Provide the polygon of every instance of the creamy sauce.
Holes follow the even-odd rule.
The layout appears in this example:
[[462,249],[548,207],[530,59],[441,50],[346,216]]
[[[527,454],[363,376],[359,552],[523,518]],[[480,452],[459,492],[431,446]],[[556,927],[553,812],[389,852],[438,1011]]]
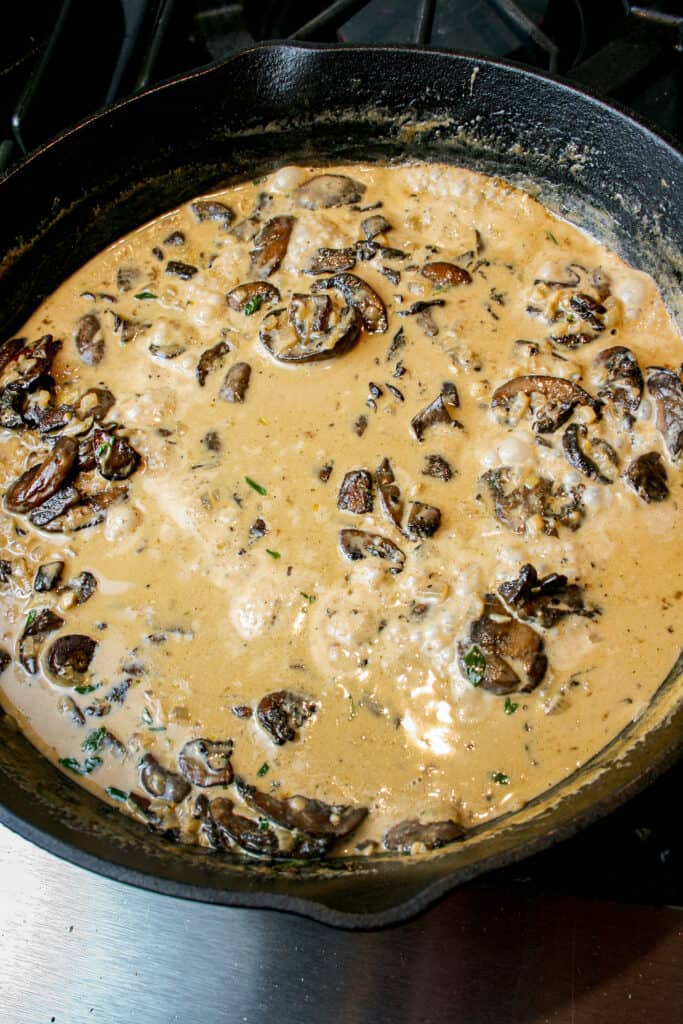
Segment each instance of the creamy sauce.
[[[602,408],[578,403],[555,431],[534,431],[537,393],[507,408],[492,397],[505,382],[524,375],[546,375],[576,382],[594,399],[597,394],[596,355],[611,346],[628,347],[647,377],[647,367],[678,368],[683,357],[680,338],[653,280],[500,180],[449,166],[336,167],[365,188],[356,202],[310,210],[295,191],[320,170],[291,167],[208,198],[229,205],[235,220],[199,219],[189,204],[132,233],[87,264],[48,299],[22,329],[29,341],[47,333],[63,341],[51,371],[57,384],[54,404],[71,404],[89,388],[106,387],[116,397],[107,415],[142,458],[124,485],[99,479],[99,488],[125,487],[127,493],[105,510],[102,522],[76,533],[38,530],[25,514],[2,514],[0,556],[5,561],[0,644],[12,658],[0,677],[0,699],[38,749],[102,798],[121,806],[129,791],[144,795],[138,762],[146,752],[177,774],[177,754],[190,739],[233,740],[232,766],[237,775],[280,800],[298,793],[336,805],[367,806],[362,824],[335,848],[341,852],[378,849],[387,828],[405,819],[454,820],[466,829],[519,807],[560,781],[601,749],[645,708],[677,656],[682,641],[681,474],[656,424],[657,400],[648,390],[629,418],[607,398]],[[360,223],[383,215],[390,226],[350,269],[382,298],[389,319],[386,331],[364,329],[352,350],[326,361],[279,363],[258,337],[294,293],[307,293],[334,273],[304,274],[320,248],[348,249],[364,237]],[[469,629],[481,617],[484,598],[532,563],[540,577],[561,572],[580,587],[584,614],[568,614],[549,626],[527,623],[542,639],[548,667],[531,692],[490,693],[481,682],[484,656]],[[250,236],[275,216],[295,217],[283,262],[268,277],[281,299],[232,309],[225,297],[236,286],[261,279],[250,267]],[[554,526],[536,511],[523,516],[520,533],[496,517],[490,485],[498,468],[508,467],[509,486],[533,488],[542,477],[574,499],[573,511]],[[267,693],[289,690],[315,705],[315,712],[278,746],[253,712]],[[151,802],[161,826],[180,829],[180,839],[208,843],[207,830],[192,812],[196,793],[230,797],[239,813],[256,819],[232,786],[197,790],[176,807],[162,800]],[[50,452],[50,437],[35,430],[2,430],[0,490]],[[61,635],[84,634],[98,643],[86,673],[61,683],[45,665],[51,646]],[[660,501],[644,501],[622,476],[634,458],[652,451],[661,454],[669,496]],[[64,621],[41,646],[34,675],[19,664],[18,647],[28,617],[51,607]],[[340,529],[380,534],[403,552],[401,564],[372,556],[350,561],[340,548]],[[344,475],[357,469],[369,473],[373,496],[372,512],[354,513],[337,507]],[[400,530],[383,508],[374,474],[386,457],[399,487],[404,509]],[[98,365],[85,365],[74,342],[83,316],[97,316],[105,343]],[[421,442],[410,421],[442,393],[445,381],[455,385],[460,404],[425,429]],[[563,442],[567,426],[612,483],[601,482],[569,464]],[[415,501],[440,509],[441,522],[433,536],[407,535],[406,520]],[[252,370],[243,401],[227,401],[219,394],[229,368],[246,361]],[[39,565],[64,563],[61,580],[48,592],[31,589]],[[202,353],[223,341],[229,349],[200,385],[195,371]],[[468,277],[451,284],[422,273],[425,264],[451,263]],[[94,575],[98,589],[80,604],[68,583],[84,571]],[[93,711],[116,685],[128,681],[100,718]],[[197,269],[191,276],[166,272],[169,260]],[[339,288],[327,288],[336,316],[345,304]],[[563,335],[583,331],[588,337],[574,348]],[[437,300],[440,304],[410,313],[412,304]],[[73,418],[65,433],[89,428]]]

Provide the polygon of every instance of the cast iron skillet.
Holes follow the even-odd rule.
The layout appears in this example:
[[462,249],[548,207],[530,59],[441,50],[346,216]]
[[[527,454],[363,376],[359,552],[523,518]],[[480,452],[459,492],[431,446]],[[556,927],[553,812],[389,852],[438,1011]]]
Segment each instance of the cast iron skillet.
[[[411,157],[460,163],[533,185],[547,203],[614,246],[624,257],[654,275],[672,302],[680,282],[683,217],[683,157],[671,145],[620,111],[557,80],[510,65],[450,53],[406,48],[322,47],[266,44],[147,92],[94,117],[47,144],[0,181],[0,214],[4,251],[0,269],[0,338],[8,337],[65,277],[120,235],[204,190],[262,173],[285,162],[322,162]],[[216,903],[286,909],[344,927],[375,927],[408,917],[463,880],[542,849],[610,810],[642,787],[671,762],[680,746],[683,722],[679,680],[683,655],[640,720],[560,788],[444,853],[420,861],[360,858],[304,870],[237,864],[195,848],[176,847],[105,806],[60,774],[0,714],[0,821],[51,852],[110,877],[168,894]]]

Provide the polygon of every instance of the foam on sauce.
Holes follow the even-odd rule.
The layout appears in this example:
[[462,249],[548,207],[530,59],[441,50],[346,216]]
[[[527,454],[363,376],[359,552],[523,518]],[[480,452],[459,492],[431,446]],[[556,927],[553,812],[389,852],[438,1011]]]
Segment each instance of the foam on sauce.
[[[523,805],[572,773],[640,714],[677,657],[682,641],[681,475],[655,423],[656,403],[649,391],[628,423],[608,401],[599,415],[580,404],[554,432],[533,431],[538,395],[506,417],[490,406],[493,394],[506,380],[528,374],[568,378],[596,397],[593,359],[614,345],[631,349],[642,369],[680,366],[683,346],[654,281],[505,182],[451,166],[335,167],[366,187],[359,204],[312,210],[297,204],[295,190],[319,170],[294,167],[211,196],[236,212],[231,230],[182,206],[134,232],[85,265],[36,311],[21,332],[29,341],[49,332],[64,343],[53,364],[58,402],[70,403],[90,387],[107,387],[117,399],[107,417],[141,454],[141,466],[125,483],[128,497],[109,506],[103,523],[75,533],[36,530],[25,515],[1,515],[0,555],[12,568],[4,573],[0,644],[13,658],[0,678],[0,700],[37,747],[71,774],[91,756],[102,761],[77,781],[117,806],[130,791],[141,794],[139,758],[147,752],[175,773],[178,751],[193,737],[234,741],[234,773],[281,799],[296,794],[370,809],[365,822],[336,848],[345,853],[404,819],[454,820],[468,828]],[[362,237],[360,222],[376,213],[392,225],[374,241],[406,255],[374,253],[351,270],[381,296],[389,315],[386,333],[364,331],[353,350],[330,360],[290,366],[276,361],[258,338],[267,314],[329,276],[304,273],[320,247],[350,248]],[[542,638],[549,668],[532,692],[490,693],[462,668],[471,623],[481,615],[484,595],[517,577],[525,562],[581,585],[586,608],[600,614],[567,616],[548,628],[529,623]],[[413,501],[439,508],[442,522],[433,537],[405,536],[383,511],[375,484],[373,510],[359,515],[336,507],[344,474],[360,468],[372,473],[388,457],[407,512]],[[296,217],[284,260],[268,279],[282,297],[246,315],[227,306],[226,292],[257,277],[249,267],[253,239],[239,240],[232,229],[260,207],[258,228],[275,216]],[[524,531],[516,534],[495,516],[484,475],[504,468],[530,489],[542,478],[578,497],[578,512],[549,535],[539,514],[529,514]],[[278,746],[256,720],[233,712],[281,689],[292,691],[317,705],[294,740]],[[569,422],[611,445],[619,464],[609,485],[587,477],[568,463],[561,439]],[[51,679],[44,661],[55,638],[84,633],[98,644],[78,691]],[[0,458],[1,493],[51,448],[36,430],[4,430]],[[644,502],[620,476],[637,455],[660,452],[671,492],[663,502]],[[49,606],[65,621],[43,644],[36,675],[21,668],[16,652],[28,615]],[[376,556],[350,561],[340,552],[339,533],[346,527],[384,536],[406,556],[402,571]],[[438,396],[446,380],[457,386],[459,424],[436,423],[417,441],[410,420]],[[208,841],[192,811],[194,794],[175,807],[157,800],[151,808],[186,841]],[[73,336],[87,313],[100,320],[106,354],[96,367],[80,360]],[[252,367],[244,402],[227,402],[218,395],[227,370],[241,360]],[[471,282],[445,287],[421,274],[423,264],[439,260],[467,269]],[[65,562],[62,583],[45,594],[31,590],[37,567],[56,559]],[[223,340],[230,350],[201,388],[195,373],[200,354]],[[97,591],[80,605],[64,584],[86,570],[97,579]],[[585,293],[604,310],[590,326],[569,300]],[[127,679],[126,697],[98,718],[99,699]],[[453,471],[449,480],[425,474],[426,456],[440,456]],[[171,259],[198,268],[187,280],[165,271]],[[569,264],[578,265],[581,284],[563,288],[534,282],[570,280]],[[233,786],[196,791],[229,798],[248,816]],[[595,336],[573,348],[561,336],[579,329]],[[425,313],[400,316],[418,301],[443,301]],[[389,359],[386,352],[400,327],[406,343]],[[77,704],[86,721],[76,725],[65,696]],[[134,325],[133,337],[123,344],[121,319]],[[327,293],[338,311],[344,303],[333,287]]]

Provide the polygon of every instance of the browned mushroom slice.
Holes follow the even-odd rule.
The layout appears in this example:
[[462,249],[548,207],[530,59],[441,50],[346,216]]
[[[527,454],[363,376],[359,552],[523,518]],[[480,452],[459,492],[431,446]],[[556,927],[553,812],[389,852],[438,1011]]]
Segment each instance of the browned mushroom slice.
[[290,216],[278,216],[268,221],[261,229],[253,241],[254,248],[250,253],[250,269],[263,278],[271,276],[279,267],[286,253],[295,219]]
[[583,293],[577,293],[569,298],[569,303],[570,307],[578,316],[582,320],[588,324],[594,332],[599,333],[605,329],[603,319],[607,311],[605,307],[590,296]]
[[76,603],[80,605],[86,602],[96,593],[98,584],[94,575],[88,571],[84,571],[69,581],[66,587],[75,593],[76,597]]
[[321,174],[313,177],[298,187],[294,193],[295,202],[300,206],[309,209],[315,210],[356,203],[360,201],[367,186],[344,175],[334,174]]
[[99,318],[94,314],[87,314],[79,320],[76,332],[75,341],[78,354],[83,363],[89,366],[98,366],[105,354],[105,342]]
[[[31,391],[41,378],[50,373],[54,358],[62,346],[62,342],[47,334],[32,342],[28,342],[24,339],[12,339],[3,350],[4,357],[0,365],[2,372],[1,381],[3,386],[14,384],[20,385],[23,390]],[[15,342],[21,342],[18,348]]]
[[290,324],[285,309],[275,310],[265,316],[259,331],[259,338],[266,349],[278,361],[288,363],[303,363],[335,358],[349,351],[358,341],[361,334],[362,320],[358,310],[351,306],[346,306],[331,325],[324,330],[312,332],[306,337],[299,337],[295,328]]
[[93,387],[84,392],[74,404],[74,410],[79,419],[84,420],[91,417],[97,422],[103,420],[115,403],[115,396],[105,387]]
[[539,685],[545,674],[548,662],[543,650],[543,639],[532,628],[513,617],[495,594],[486,594],[484,598],[484,609],[481,616],[470,624],[468,642],[458,644],[458,659],[463,676],[473,684],[499,695],[514,691],[529,692]]
[[459,407],[459,398],[456,386],[451,382],[447,381],[442,384],[441,392],[435,400],[415,415],[411,421],[411,427],[417,440],[421,442],[427,429],[439,423],[453,426],[462,429],[462,423],[456,419],[452,412]]
[[184,246],[186,241],[185,233],[175,230],[163,239],[163,245],[170,246],[176,248]]
[[[76,493],[76,501],[70,502],[64,511],[51,517],[47,522],[39,521],[49,502],[32,512],[29,517],[32,523],[41,527],[49,532],[75,532],[97,525],[106,519],[107,511],[111,505],[128,497],[128,491],[126,487],[121,486],[85,496]],[[65,488],[65,492],[71,492],[72,488]]]
[[163,360],[171,360],[176,358],[186,351],[186,347],[179,343],[174,343],[163,345],[155,343],[150,343],[148,350],[155,358]]
[[8,651],[4,648],[0,646],[0,675],[2,674],[11,662],[12,658]]
[[230,367],[218,394],[219,399],[233,403],[241,403],[244,401],[249,385],[251,374],[251,368],[249,364],[245,362],[239,362]]
[[328,329],[333,306],[328,295],[313,295],[298,293],[293,293],[290,305],[288,318],[299,338],[303,341]]
[[64,561],[56,560],[44,564],[39,567],[35,575],[33,583],[33,590],[36,592],[48,592],[52,590],[57,586],[61,579],[64,567]]
[[63,696],[58,702],[57,707],[61,714],[69,718],[73,725],[80,728],[85,725],[86,718],[80,708],[70,696]]
[[429,476],[447,482],[453,477],[453,470],[447,460],[441,456],[436,454],[426,455],[424,465],[422,471],[422,475]]
[[[562,443],[567,460],[572,467],[585,476],[605,484],[611,484],[614,480],[606,475],[595,461],[581,447],[580,439],[587,437],[587,428],[582,424],[569,424],[563,434]],[[599,457],[605,468],[610,464],[613,469],[617,464],[618,458],[616,453],[609,443],[596,437],[590,442],[593,455]]]
[[470,284],[472,280],[471,274],[465,269],[454,264],[447,262],[438,261],[426,263],[422,268],[421,273],[435,285],[439,287],[449,287],[464,284]]
[[[558,345],[566,349],[573,350],[591,342],[595,340],[595,336],[584,332],[577,332],[575,333],[569,333],[562,335],[550,335],[550,340],[554,345]],[[558,355],[557,358],[563,358]]]
[[196,374],[199,384],[203,387],[208,376],[230,351],[230,345],[225,341],[221,341],[203,352],[199,360],[196,370]]
[[635,414],[640,404],[644,388],[643,376],[635,356],[629,349],[621,346],[615,346],[599,352],[593,363],[597,378],[598,396],[612,402],[621,411],[628,414]]
[[139,268],[135,266],[127,265],[118,268],[116,274],[116,286],[119,291],[125,292],[130,291],[133,287],[140,279],[142,274]]
[[198,222],[213,221],[218,223],[222,230],[227,230],[233,221],[235,217],[233,210],[225,204],[216,200],[199,200],[191,203],[190,207]]
[[282,690],[267,694],[262,698],[258,705],[256,715],[258,723],[268,734],[276,745],[282,745],[287,742],[295,740],[298,734],[297,730],[317,711],[317,705],[298,694],[286,690]]
[[402,317],[415,316],[419,323],[422,318],[424,321],[424,316],[434,307],[440,308],[446,305],[445,300],[441,299],[435,299],[431,300],[418,300],[405,309],[400,311],[398,315]]
[[683,447],[683,383],[674,371],[663,368],[653,367],[648,370],[647,385],[649,391],[655,401],[657,413],[656,422],[657,427],[662,434],[671,459],[677,459]]
[[50,498],[30,513],[29,518],[33,525],[40,528],[46,528],[48,524],[81,502],[82,496],[74,487],[68,485],[59,490]]
[[392,230],[392,226],[384,216],[378,214],[367,218],[361,221],[361,229],[366,240],[373,240],[377,235],[385,233]]
[[544,628],[550,628],[567,615],[577,615],[593,619],[599,613],[597,608],[585,606],[582,587],[577,584],[569,584],[566,576],[562,574],[552,573],[540,578],[532,565],[528,563],[521,568],[518,578],[502,583],[498,591],[507,604],[517,616],[525,621],[532,621]]
[[344,805],[331,805],[319,800],[297,795],[281,800],[269,794],[264,793],[249,785],[241,777],[236,777],[235,782],[238,792],[248,806],[262,814],[281,827],[302,832],[311,837],[338,839],[345,837],[355,830],[367,816],[369,808]]
[[227,785],[232,782],[233,774],[231,759],[233,751],[233,741],[212,741],[201,737],[187,742],[181,750],[178,756],[178,766],[181,773],[193,784],[203,788],[219,785]]
[[329,274],[353,269],[356,262],[356,251],[352,248],[329,248],[321,247],[313,258],[306,272],[310,274]]
[[228,304],[234,311],[250,315],[259,310],[263,304],[269,305],[280,301],[280,292],[275,286],[267,282],[262,281],[258,282],[249,282],[233,288],[226,296]]
[[26,338],[13,338],[3,342],[0,346],[0,375],[4,372],[6,368],[16,357],[26,344]]
[[68,634],[58,638],[51,646],[47,658],[47,667],[52,678],[63,685],[73,686],[81,684],[89,668],[98,645],[96,641],[84,634]]
[[372,513],[373,505],[372,476],[368,471],[360,469],[347,472],[344,477],[339,488],[337,503],[338,509],[356,514]]
[[3,388],[0,392],[0,428],[15,430],[22,430],[27,426],[22,413],[25,397],[24,388],[16,382]]
[[386,308],[380,296],[364,281],[354,274],[346,272],[337,274],[332,277],[316,281],[311,290],[315,292],[333,288],[339,291],[349,306],[357,308],[361,315],[365,329],[370,333],[383,333],[387,330],[388,324]]
[[140,783],[148,794],[154,798],[166,800],[176,804],[182,802],[191,791],[191,785],[183,776],[163,768],[153,755],[148,753],[140,760]]
[[598,419],[600,415],[602,403],[595,399],[575,383],[568,379],[544,375],[529,375],[514,378],[497,388],[491,400],[491,407],[509,414],[521,395],[529,397],[535,394],[541,395],[545,401],[537,410],[533,429],[540,433],[551,433],[560,427],[572,414],[576,405],[584,405],[590,408]]
[[112,318],[112,330],[119,335],[121,344],[127,344],[134,340],[140,331],[144,329],[146,325],[134,320],[123,317],[119,313],[109,310],[108,312]]
[[30,674],[36,674],[38,667],[38,655],[47,636],[61,627],[65,621],[51,610],[46,608],[36,614],[35,611],[30,612],[27,618],[26,623],[18,644],[18,656],[20,664]]
[[659,453],[655,452],[649,452],[638,457],[630,463],[623,475],[629,485],[641,499],[648,503],[664,501],[668,496],[669,492],[666,469]]
[[412,538],[424,538],[431,537],[438,530],[441,523],[441,511],[437,507],[417,501],[411,504],[406,527],[406,534]]
[[517,533],[525,533],[529,517],[538,517],[546,534],[553,536],[557,535],[557,525],[561,524],[572,530],[578,529],[584,515],[584,508],[581,498],[581,488],[573,489],[556,488],[551,479],[541,477],[531,485],[518,480],[510,467],[501,467],[484,473],[481,480],[486,484],[493,502],[493,512],[502,524]]
[[78,454],[78,443],[71,438],[58,438],[53,449],[43,462],[32,467],[14,482],[6,493],[5,504],[8,511],[15,513],[25,513],[40,506],[55,494],[62,486],[70,475]]
[[415,847],[431,850],[437,849],[465,837],[465,831],[462,826],[450,819],[442,821],[423,823],[416,819],[410,819],[392,826],[385,834],[383,838],[383,844],[386,849],[409,854],[413,852]]
[[170,276],[174,276],[184,280],[189,280],[195,276],[198,272],[198,267],[181,261],[169,261],[166,266],[165,273]]
[[93,432],[93,446],[98,470],[103,477],[108,480],[120,480],[127,479],[138,467],[141,457],[125,438],[113,435],[102,429],[96,428]]
[[272,860],[279,848],[277,835],[270,827],[262,828],[261,823],[235,813],[233,801],[220,797],[211,801],[210,806],[207,833],[211,839],[212,831],[215,837],[213,843],[219,843],[229,849],[233,843],[248,854]]
[[374,557],[385,560],[391,563],[390,572],[394,574],[401,572],[404,566],[405,560],[404,552],[392,542],[383,536],[356,529],[347,528],[340,530],[339,538],[340,546],[343,555],[348,559],[353,561],[369,557]]
[[400,529],[403,512],[403,504],[399,488],[396,483],[394,474],[388,459],[384,458],[375,473],[375,478],[380,498],[380,504],[384,512],[394,524]]
[[[23,409],[23,421],[29,428],[38,430],[43,434],[50,434],[62,430],[71,422],[74,411],[72,407],[66,404],[55,406],[50,405],[43,407],[40,402],[40,391],[35,398],[28,396]],[[72,428],[75,433],[78,429],[78,425],[74,424]],[[89,425],[84,425],[83,431],[89,430]]]

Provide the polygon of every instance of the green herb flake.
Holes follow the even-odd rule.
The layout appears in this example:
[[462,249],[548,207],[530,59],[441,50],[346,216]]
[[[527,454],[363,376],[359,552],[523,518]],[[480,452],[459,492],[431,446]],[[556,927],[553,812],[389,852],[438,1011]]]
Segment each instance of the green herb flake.
[[86,758],[81,764],[76,758],[60,758],[58,763],[63,767],[77,775],[84,776],[88,775],[99,767],[104,763],[100,757],[94,756]]
[[102,748],[105,740],[106,732],[105,727],[101,727],[90,732],[83,741],[81,745],[81,750],[86,753],[93,754],[98,753]]
[[100,688],[102,684],[100,682],[96,684],[83,684],[75,687],[75,692],[81,695],[85,695],[93,692]]
[[268,820],[264,818],[259,818],[258,825],[259,831],[267,831],[269,828],[269,824]]
[[501,785],[508,785],[510,781],[509,777],[506,773],[502,772],[491,772],[491,778],[494,783]]
[[464,660],[465,668],[468,681],[475,687],[479,686],[484,676],[486,665],[486,660],[484,655],[478,646],[473,645],[466,654]]
[[549,241],[556,245],[560,245],[555,235],[549,230],[547,231],[546,232],[546,236]]
[[245,476],[245,482],[254,490],[261,495],[267,495],[267,489],[261,485],[248,476]]
[[103,442],[97,449],[97,456],[101,458],[105,456],[112,448],[112,442]]
[[509,696],[507,696],[505,702],[504,707],[504,711],[506,715],[511,715],[515,713],[519,706],[518,702],[513,702]]
[[157,295],[149,291],[142,291],[134,296],[135,299],[140,300],[153,300],[158,298]]
[[149,732],[162,732],[166,731],[166,727],[164,726],[159,725],[155,726],[149,726],[148,729]]
[[256,773],[258,777],[262,777],[266,775],[269,770],[269,764],[265,761],[260,767]]
[[260,309],[264,300],[261,295],[255,294],[244,304],[244,313],[247,315],[252,315]]
[[358,708],[354,700],[352,695],[348,695],[349,709],[349,720],[352,720],[357,715]]
[[25,623],[25,630],[29,628],[34,622],[37,616],[37,613],[35,609],[31,609],[28,613]]
[[277,560],[281,558],[281,553],[270,549],[266,549],[267,554],[272,558]]
[[308,594],[304,592],[300,592],[300,594],[309,604],[313,604],[316,600],[316,595],[312,594]]
[[128,794],[121,790],[114,787],[105,787],[105,791],[108,796],[113,799],[120,802],[126,802],[128,799],[129,794]]
[[144,724],[149,725],[153,725],[153,719],[149,710],[146,706],[142,712],[141,718]]

